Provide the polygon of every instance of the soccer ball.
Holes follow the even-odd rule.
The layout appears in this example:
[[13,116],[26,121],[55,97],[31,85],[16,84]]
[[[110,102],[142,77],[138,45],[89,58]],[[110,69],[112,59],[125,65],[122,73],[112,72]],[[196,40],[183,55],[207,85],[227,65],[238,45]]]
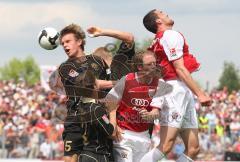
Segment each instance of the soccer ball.
[[43,48],[47,50],[52,50],[58,47],[59,43],[59,37],[60,35],[56,29],[50,27],[46,27],[48,28],[45,28],[41,31],[40,32],[38,35],[38,39],[39,45]]

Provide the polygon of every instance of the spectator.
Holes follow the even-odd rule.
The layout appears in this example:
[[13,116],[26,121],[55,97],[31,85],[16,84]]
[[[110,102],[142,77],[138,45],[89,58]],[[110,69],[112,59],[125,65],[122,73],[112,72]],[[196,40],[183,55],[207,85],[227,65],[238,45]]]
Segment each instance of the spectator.
[[[56,159],[61,160],[63,156],[63,143],[60,135],[63,130],[63,126],[62,122],[65,116],[64,96],[59,96],[52,92],[46,91],[38,84],[29,87],[23,80],[19,83],[15,83],[12,81],[0,81],[0,158],[6,157],[17,158],[36,158],[40,157],[40,146],[44,143],[48,146],[45,141],[49,141],[51,145],[52,155],[46,154],[45,158],[53,160]],[[203,117],[203,122],[200,122],[199,138],[201,144],[200,153],[198,158],[202,160],[211,160],[221,159],[223,156],[223,151],[229,151],[240,152],[240,91],[227,92],[226,86],[223,90],[214,90],[210,93],[213,100],[212,108],[198,107],[199,120]],[[172,153],[177,154],[182,149],[181,145],[181,141],[178,141],[175,146]],[[156,124],[153,137],[159,133],[160,128],[157,122],[154,124]],[[211,131],[208,132],[208,125],[211,126]],[[5,139],[3,142],[3,130],[5,133]],[[1,144],[5,144],[5,150],[3,150]],[[152,140],[158,142],[160,141],[157,138]],[[206,127],[206,117],[209,122]]]

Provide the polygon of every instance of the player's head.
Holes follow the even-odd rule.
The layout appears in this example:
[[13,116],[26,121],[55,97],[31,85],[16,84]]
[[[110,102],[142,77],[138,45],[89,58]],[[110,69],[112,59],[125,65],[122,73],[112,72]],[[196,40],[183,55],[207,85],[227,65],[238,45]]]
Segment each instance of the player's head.
[[93,53],[93,55],[101,57],[108,65],[109,67],[112,61],[112,53],[108,51],[105,47],[100,47],[96,49]]
[[133,58],[133,60],[134,66],[136,71],[146,71],[148,70],[156,67],[156,58],[154,53],[150,51],[141,51],[137,52]]
[[148,51],[141,51],[137,52],[135,56],[134,55],[133,60],[135,71],[143,73],[147,76],[151,77],[155,76],[157,77],[161,77],[161,68],[157,66],[156,61],[156,57],[154,53],[150,51],[146,50]]
[[169,19],[168,15],[163,12],[159,10],[154,9],[152,10],[145,15],[143,19],[143,23],[146,29],[151,32],[153,33],[157,33],[160,27],[167,27],[165,26],[170,27],[168,26],[172,27],[174,25],[174,21],[170,18]]
[[74,57],[77,52],[78,54],[78,50],[80,50],[84,51],[85,41],[85,33],[79,25],[73,24],[71,24],[63,28],[60,32],[60,42],[64,49],[66,53],[69,57]]

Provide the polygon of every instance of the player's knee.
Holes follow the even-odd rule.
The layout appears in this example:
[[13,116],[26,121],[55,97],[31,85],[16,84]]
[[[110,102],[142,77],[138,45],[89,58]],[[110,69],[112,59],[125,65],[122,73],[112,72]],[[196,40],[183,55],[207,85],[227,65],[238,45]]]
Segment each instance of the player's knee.
[[75,154],[71,156],[64,156],[64,162],[77,162],[77,154]]
[[171,139],[167,141],[162,144],[160,144],[160,149],[164,154],[168,154],[171,150],[174,144],[175,139]]
[[71,162],[71,157],[64,157],[64,162]]
[[185,151],[187,151],[187,155],[192,158],[196,157],[200,150],[200,147],[198,146],[194,146],[196,147],[191,147],[187,150]]

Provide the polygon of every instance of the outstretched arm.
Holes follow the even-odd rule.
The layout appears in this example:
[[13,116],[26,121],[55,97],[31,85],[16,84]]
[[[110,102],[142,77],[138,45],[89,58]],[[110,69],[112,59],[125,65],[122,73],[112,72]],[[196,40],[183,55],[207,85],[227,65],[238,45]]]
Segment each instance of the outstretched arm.
[[88,32],[90,37],[106,36],[115,38],[123,41],[124,42],[129,43],[127,44],[132,44],[134,42],[134,38],[132,34],[130,33],[117,30],[110,29],[106,29],[98,27],[93,27],[95,26],[88,28],[87,31]]
[[182,35],[178,32],[171,30],[165,32],[163,37],[164,41],[163,46],[165,52],[168,58],[168,59],[173,65],[179,79],[183,81],[198,98],[202,105],[205,106],[209,106],[211,103],[211,98],[207,95],[204,92],[196,83],[193,79],[190,72],[188,70],[185,66],[183,57],[184,39]]
[[207,106],[211,105],[211,98],[207,95],[201,89],[196,83],[191,76],[190,72],[188,71],[184,65],[183,58],[179,58],[181,59],[176,60],[173,62],[173,66],[175,67],[176,72],[178,76],[182,81],[186,83],[186,84],[191,90],[198,98],[198,99],[202,105],[203,106]]

